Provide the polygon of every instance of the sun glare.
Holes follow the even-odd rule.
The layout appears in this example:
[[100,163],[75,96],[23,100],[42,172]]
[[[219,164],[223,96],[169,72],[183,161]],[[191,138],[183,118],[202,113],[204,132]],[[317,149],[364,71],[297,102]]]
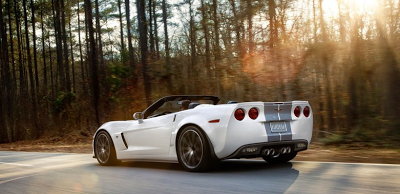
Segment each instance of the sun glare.
[[355,3],[357,7],[364,9],[375,9],[378,5],[378,4],[377,0],[355,0],[354,3]]
[[367,12],[373,12],[379,5],[378,0],[349,0],[351,1],[344,0],[324,0],[323,3],[323,7],[325,11],[325,15],[326,14],[333,16],[337,15],[339,11],[338,10],[338,1],[342,2],[341,3],[341,9],[344,9],[349,11],[353,13],[357,13],[359,14]]

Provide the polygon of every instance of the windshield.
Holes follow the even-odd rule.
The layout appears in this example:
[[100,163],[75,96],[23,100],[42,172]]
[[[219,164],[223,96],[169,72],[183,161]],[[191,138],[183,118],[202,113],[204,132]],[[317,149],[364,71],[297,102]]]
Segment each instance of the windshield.
[[[166,113],[171,113],[181,111],[181,102],[183,101],[173,100],[175,101],[170,101],[166,102],[151,114],[149,117],[158,116],[161,114]],[[191,100],[191,103],[208,104],[213,104],[213,101],[211,100]]]
[[158,100],[150,106],[144,111],[143,110],[144,116],[144,118],[153,117],[180,111],[181,109],[181,102],[184,100],[188,100],[192,103],[207,104],[217,104],[219,100],[219,98],[214,96],[201,96],[191,95],[187,95],[185,96],[169,96],[162,98]]

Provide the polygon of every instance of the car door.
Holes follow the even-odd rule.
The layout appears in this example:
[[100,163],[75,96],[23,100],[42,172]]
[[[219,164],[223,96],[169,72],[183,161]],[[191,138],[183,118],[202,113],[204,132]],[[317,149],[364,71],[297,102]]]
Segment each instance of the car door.
[[170,141],[172,129],[172,125],[175,115],[176,114],[169,114],[167,115],[159,116],[157,117],[144,119],[143,122],[136,121],[132,121],[132,122],[124,133],[123,133],[128,147],[128,151],[133,155],[142,155],[165,154],[169,154]]

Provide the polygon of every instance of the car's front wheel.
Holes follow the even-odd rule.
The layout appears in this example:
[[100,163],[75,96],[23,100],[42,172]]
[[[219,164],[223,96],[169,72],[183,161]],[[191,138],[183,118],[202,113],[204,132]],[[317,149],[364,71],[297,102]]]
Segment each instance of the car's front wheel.
[[177,142],[177,154],[179,162],[184,168],[190,171],[196,172],[208,170],[212,166],[213,160],[211,156],[210,147],[207,138],[198,127],[194,126],[186,126],[179,135]]
[[99,164],[104,165],[114,165],[119,163],[118,159],[117,161],[115,148],[111,138],[107,132],[105,131],[101,131],[96,135],[95,142],[95,154]]
[[273,164],[275,164],[287,162],[293,159],[294,159],[297,154],[297,152],[292,152],[288,154],[281,154],[277,156],[263,156],[262,158],[267,162]]

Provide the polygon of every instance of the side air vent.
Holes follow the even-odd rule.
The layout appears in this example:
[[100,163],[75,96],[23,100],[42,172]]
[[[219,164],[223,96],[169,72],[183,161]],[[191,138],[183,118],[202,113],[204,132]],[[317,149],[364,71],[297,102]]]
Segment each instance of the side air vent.
[[127,150],[128,148],[128,146],[124,137],[124,135],[125,134],[121,133],[121,136],[124,144],[126,148]]

